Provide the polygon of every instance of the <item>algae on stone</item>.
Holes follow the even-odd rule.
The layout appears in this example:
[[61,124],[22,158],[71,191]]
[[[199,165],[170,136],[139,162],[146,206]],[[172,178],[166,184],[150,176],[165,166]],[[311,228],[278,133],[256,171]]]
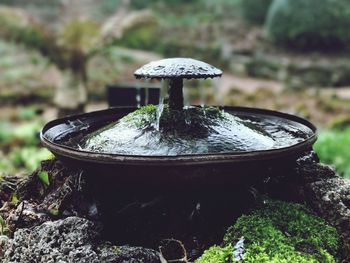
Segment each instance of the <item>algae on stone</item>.
[[[303,205],[278,201],[269,201],[263,207],[247,215],[241,216],[234,225],[229,228],[224,238],[224,247],[214,246],[207,250],[195,263],[213,262],[220,263],[241,262],[234,259],[234,244],[243,236],[245,240],[245,246],[244,263],[278,263],[284,262],[313,263],[322,262],[327,263],[340,262],[337,258],[341,244],[340,238],[335,228],[331,227],[322,219],[316,216]],[[227,251],[231,249],[230,253]]]

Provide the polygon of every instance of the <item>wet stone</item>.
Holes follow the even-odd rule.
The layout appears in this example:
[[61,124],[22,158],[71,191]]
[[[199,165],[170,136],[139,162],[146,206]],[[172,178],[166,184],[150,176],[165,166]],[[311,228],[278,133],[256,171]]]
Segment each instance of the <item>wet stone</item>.
[[147,79],[152,78],[164,79],[181,78],[185,78],[189,79],[196,78],[211,78],[218,77],[222,75],[222,71],[204,62],[196,60],[189,58],[170,58],[152,62],[145,65],[139,69],[135,71],[134,75],[138,78],[143,78]]

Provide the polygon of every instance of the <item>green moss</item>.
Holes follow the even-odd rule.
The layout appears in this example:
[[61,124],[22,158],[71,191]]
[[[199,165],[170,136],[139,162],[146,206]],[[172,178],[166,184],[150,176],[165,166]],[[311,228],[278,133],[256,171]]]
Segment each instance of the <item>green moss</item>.
[[[243,236],[245,240],[245,247],[244,262],[264,263],[269,262],[273,263],[294,262],[306,263],[313,262],[325,262],[327,263],[338,262],[336,256],[339,251],[341,243],[340,238],[335,228],[331,227],[322,219],[316,216],[303,205],[278,201],[269,201],[265,206],[255,211],[250,214],[241,216],[234,225],[229,228],[224,238],[224,242],[225,246],[223,248],[215,247],[208,249],[196,263],[211,262],[223,263],[230,262],[234,262],[232,254],[234,250],[234,244]],[[220,257],[224,250],[226,253],[230,248],[231,258],[228,260]]]
[[153,105],[147,105],[131,113],[130,113],[121,119],[120,121],[130,125],[140,127],[138,126],[143,126],[150,123],[155,121],[156,117],[157,106]]
[[213,246],[204,252],[200,259],[196,260],[196,263],[228,263],[233,262],[232,259],[232,253],[234,249],[231,245],[230,245],[223,247],[217,246]]

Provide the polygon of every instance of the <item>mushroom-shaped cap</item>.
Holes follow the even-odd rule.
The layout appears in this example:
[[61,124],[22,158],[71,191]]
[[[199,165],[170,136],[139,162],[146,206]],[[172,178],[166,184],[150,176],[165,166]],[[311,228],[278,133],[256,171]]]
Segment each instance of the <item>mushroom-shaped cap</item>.
[[204,62],[189,58],[170,58],[162,60],[154,61],[149,63],[136,70],[134,74],[136,78],[150,78],[165,79],[184,78],[188,79],[211,78],[218,77],[222,75],[222,71]]

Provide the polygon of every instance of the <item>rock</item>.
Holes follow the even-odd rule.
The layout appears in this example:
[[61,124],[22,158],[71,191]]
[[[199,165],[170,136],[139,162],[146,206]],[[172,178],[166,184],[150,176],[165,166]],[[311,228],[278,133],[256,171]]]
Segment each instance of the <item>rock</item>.
[[93,223],[85,219],[74,217],[70,217],[63,220],[45,222],[45,223],[32,229],[19,229],[14,234],[14,238],[10,240],[4,257],[4,263],[17,263],[34,262],[38,263],[71,262],[85,262],[87,263],[100,262],[97,254],[94,250],[93,242],[99,234],[95,231]]
[[346,255],[347,262],[350,261],[350,181],[339,177],[327,178],[305,185],[305,199],[314,209],[317,213],[327,220],[338,229],[338,231],[342,237],[344,244],[344,255]]
[[27,228],[40,225],[45,222],[51,219],[50,218],[46,213],[45,213],[39,210],[38,209],[38,205],[34,203],[32,203],[28,201],[23,201],[15,208],[17,209],[12,209],[9,214],[6,218],[6,222],[8,226],[11,231],[14,231],[19,228]]
[[[100,220],[98,206],[84,181],[81,171],[64,167],[59,161],[54,160],[43,163],[42,169],[49,172],[50,178],[50,186],[43,186],[35,173],[25,182],[21,184],[17,193],[21,201],[18,206],[10,202],[5,202],[0,212],[9,227],[14,233],[13,239],[0,241],[0,261],[5,263],[48,262],[83,262],[130,263],[160,263],[159,253],[151,249],[125,246],[114,246],[101,240],[99,225],[83,218],[93,219],[95,223]],[[327,220],[331,225],[335,226],[342,237],[344,244],[344,258],[350,263],[350,181],[339,177],[331,167],[318,163],[317,155],[311,152],[298,160],[289,167],[284,167],[270,172],[274,175],[263,181],[264,194],[277,199],[307,203],[319,215]],[[133,219],[138,220],[145,215],[145,207],[149,208],[152,213],[150,220],[160,217],[153,211],[162,211],[163,202],[151,202],[147,199],[149,203],[135,202],[136,206],[129,206],[127,212],[132,214],[125,216],[126,223],[133,227]],[[186,259],[186,251],[175,242],[161,243],[161,251],[164,260],[175,259]],[[130,233],[142,236],[142,241],[147,242],[153,237],[148,234],[157,235],[157,229],[149,226],[148,221],[141,220],[141,228],[131,233],[127,228],[127,238],[131,238]],[[119,242],[124,239],[120,232],[114,232],[115,228],[124,226],[118,214],[119,221],[111,220],[112,224],[105,224],[105,233],[109,234],[108,238],[115,238]],[[208,212],[213,213],[216,207],[208,206]],[[49,221],[71,215],[75,216],[55,221]],[[203,218],[212,219],[206,216],[205,210],[201,210]],[[230,204],[230,199],[224,194],[223,199]],[[230,191],[230,198],[235,201],[235,197]],[[240,200],[249,200],[240,194]],[[213,231],[207,228],[203,229],[199,227],[201,231]],[[215,225],[226,221],[214,221]],[[187,257],[192,260],[191,254],[187,253]],[[179,203],[178,196],[173,203]],[[170,205],[171,209],[176,209],[175,205]],[[146,243],[134,242],[146,246]],[[228,214],[232,219],[235,215]],[[219,228],[212,228],[217,232]],[[5,255],[1,261],[3,251]]]
[[25,228],[17,230],[14,234],[14,238],[8,242],[2,263],[24,263],[28,262],[43,263],[67,263],[65,262],[97,263],[101,262],[108,263],[160,263],[159,254],[153,250],[144,248],[124,246],[118,247],[108,244],[99,242],[100,236],[95,224],[85,219],[77,217],[69,217],[65,219],[54,221],[48,221],[31,229]]
[[121,246],[119,247],[111,246],[103,246],[100,250],[100,262],[109,263],[160,263],[159,255],[155,250],[139,247]]
[[[306,160],[299,160],[295,173],[288,174],[278,180],[268,189],[269,195],[273,194],[277,198],[281,198],[287,201],[286,197],[293,201],[297,200],[301,202],[306,203],[321,217],[327,220],[332,225],[337,228],[338,232],[341,236],[344,244],[344,249],[343,253],[347,263],[350,262],[350,181],[346,179],[339,177],[334,170],[330,166]],[[286,186],[286,182],[288,182],[288,189]],[[295,198],[296,194],[299,197]]]
[[305,183],[315,182],[315,181],[327,179],[337,177],[335,170],[332,167],[325,165],[317,163],[312,163],[306,164],[305,162],[305,164],[297,166],[296,171],[297,175],[302,182]]
[[346,260],[345,262],[350,262],[350,181],[338,176],[332,167],[319,163],[316,155],[312,152],[298,159],[294,171],[284,173],[284,174],[274,178],[265,185],[266,194],[270,197],[287,201],[299,202],[308,204],[319,216],[327,220],[332,226],[336,227],[338,232],[341,236],[344,244],[343,255]]

